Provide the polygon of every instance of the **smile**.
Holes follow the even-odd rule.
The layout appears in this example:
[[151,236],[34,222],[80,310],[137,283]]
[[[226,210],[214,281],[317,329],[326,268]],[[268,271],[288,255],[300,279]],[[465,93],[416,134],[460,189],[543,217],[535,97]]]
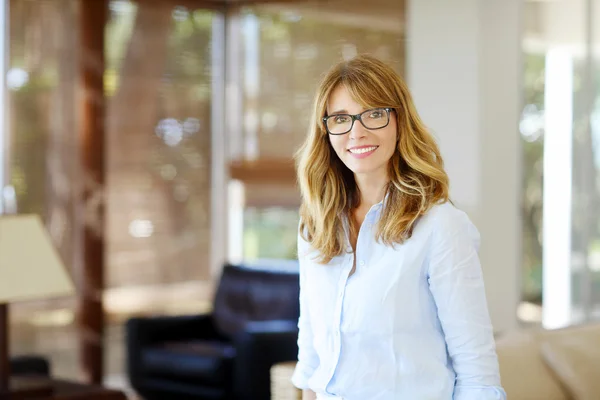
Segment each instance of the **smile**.
[[348,151],[352,153],[353,154],[364,154],[372,152],[378,148],[378,146],[373,146],[369,147],[366,147],[349,149]]

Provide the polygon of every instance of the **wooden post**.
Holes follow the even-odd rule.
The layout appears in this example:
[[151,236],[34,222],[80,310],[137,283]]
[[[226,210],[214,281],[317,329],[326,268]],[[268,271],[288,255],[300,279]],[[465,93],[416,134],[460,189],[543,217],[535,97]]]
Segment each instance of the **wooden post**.
[[79,149],[81,158],[82,174],[81,214],[78,219],[82,226],[82,262],[78,264],[78,318],[80,341],[80,361],[85,379],[90,383],[102,383],[104,360],[103,354],[104,336],[104,315],[102,298],[104,286],[104,241],[105,223],[104,200],[105,170],[105,100],[103,84],[103,76],[105,67],[104,48],[104,31],[108,16],[108,0],[80,0],[80,80],[82,97],[79,136]]
[[0,304],[0,393],[8,391],[10,379],[9,342],[10,326],[9,322],[8,305],[6,304]]
[[[7,94],[4,81],[8,64],[9,51],[8,29],[9,23],[9,2],[6,0],[0,0],[0,76],[3,80],[0,84],[0,217],[6,212],[5,208],[6,206],[3,194],[5,186],[9,184],[10,180],[8,156],[9,150],[8,146],[9,126],[6,119],[7,115]],[[9,390],[10,372],[10,331],[9,308],[8,304],[0,304],[0,393]]]

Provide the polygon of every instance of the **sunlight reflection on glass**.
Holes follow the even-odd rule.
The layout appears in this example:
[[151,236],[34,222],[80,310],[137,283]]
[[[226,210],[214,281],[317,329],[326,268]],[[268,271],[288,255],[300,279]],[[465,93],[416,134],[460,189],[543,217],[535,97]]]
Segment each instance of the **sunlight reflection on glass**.
[[529,142],[534,142],[541,138],[544,130],[545,118],[543,110],[539,110],[535,104],[529,104],[524,107],[519,127],[523,139]]
[[131,236],[138,238],[146,238],[151,236],[154,231],[154,227],[152,221],[136,219],[132,221],[129,225],[129,232]]
[[200,120],[196,118],[187,118],[183,123],[183,132],[187,135],[191,135],[196,133],[200,131],[201,124]]
[[189,16],[189,12],[186,7],[180,6],[176,6],[178,7],[175,7],[172,13],[172,15],[173,19],[179,22],[185,21]]
[[171,164],[166,164],[161,167],[160,172],[161,177],[166,180],[172,180],[176,177],[177,173],[177,169]]
[[129,13],[135,9],[135,5],[128,1],[124,1],[114,0],[109,2],[109,10],[117,14],[125,14]]
[[163,139],[164,142],[169,146],[173,147],[177,145],[182,141],[183,137],[183,129],[181,124],[175,119],[171,118],[167,118],[160,121],[155,130],[157,136]]
[[12,68],[7,72],[6,79],[6,84],[9,89],[14,90],[18,90],[25,85],[26,85],[29,80],[29,76],[28,72],[21,68]]

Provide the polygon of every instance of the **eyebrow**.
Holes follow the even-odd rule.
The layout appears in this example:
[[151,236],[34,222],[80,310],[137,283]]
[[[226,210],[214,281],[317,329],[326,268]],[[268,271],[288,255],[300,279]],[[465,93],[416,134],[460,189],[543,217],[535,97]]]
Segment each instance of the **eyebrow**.
[[329,115],[342,114],[348,114],[347,110],[343,109],[339,110],[338,110],[328,113]]
[[[343,109],[339,110],[337,110],[328,114],[328,115],[345,114],[350,114],[347,110]],[[360,112],[361,113],[367,110],[363,108]]]

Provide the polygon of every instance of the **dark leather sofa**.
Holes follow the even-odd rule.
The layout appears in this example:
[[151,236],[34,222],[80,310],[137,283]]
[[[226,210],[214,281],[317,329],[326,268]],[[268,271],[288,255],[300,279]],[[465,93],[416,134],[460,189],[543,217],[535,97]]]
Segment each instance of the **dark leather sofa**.
[[45,358],[40,356],[28,355],[23,355],[19,356],[15,356],[10,359],[10,373],[15,376],[32,375],[37,375],[50,376],[50,362]]
[[274,363],[297,360],[297,322],[299,314],[299,283],[297,264],[287,270],[228,265],[224,267],[217,289],[211,313],[202,315],[131,318],[126,325],[127,364],[129,380],[133,388],[146,400],[228,399],[243,400],[270,400],[270,368]]

